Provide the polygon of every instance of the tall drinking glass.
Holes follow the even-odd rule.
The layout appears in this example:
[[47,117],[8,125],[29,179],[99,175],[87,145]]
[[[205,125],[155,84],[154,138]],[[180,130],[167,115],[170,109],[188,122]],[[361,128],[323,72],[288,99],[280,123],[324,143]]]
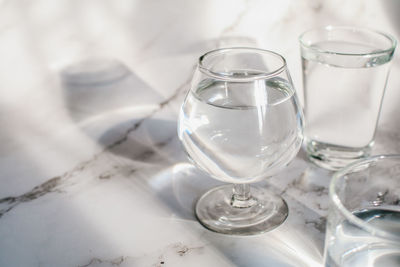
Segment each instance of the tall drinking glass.
[[345,168],[334,175],[329,189],[330,207],[328,218],[325,248],[325,267],[391,267],[400,266],[400,155],[392,155],[390,156],[377,156],[354,163]]
[[307,153],[311,161],[322,167],[333,170],[338,170],[353,161],[369,155],[374,142],[374,138],[389,71],[391,61],[397,42],[389,35],[375,31],[348,27],[329,27],[307,31],[300,36],[300,41],[302,60],[306,124],[305,131],[305,140]]
[[256,182],[276,173],[293,159],[301,146],[303,116],[283,57],[273,52],[254,48],[228,48],[209,52],[201,56],[194,74],[191,87],[187,94],[180,112],[178,129],[179,137],[191,161],[199,168],[215,179],[234,184],[215,188],[203,195],[196,204],[196,216],[203,225],[209,229],[221,233],[243,235],[259,233],[273,229],[284,221],[288,214],[287,205],[281,197],[262,187],[250,187],[250,183]]

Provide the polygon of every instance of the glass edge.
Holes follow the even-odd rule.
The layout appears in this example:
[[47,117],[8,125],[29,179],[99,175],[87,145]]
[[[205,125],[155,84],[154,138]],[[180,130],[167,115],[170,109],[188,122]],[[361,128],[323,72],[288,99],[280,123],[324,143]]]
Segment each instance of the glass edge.
[[[299,35],[298,40],[301,46],[307,49],[323,54],[327,54],[345,56],[356,56],[361,57],[381,55],[387,54],[394,53],[397,45],[397,41],[393,35],[377,30],[364,27],[339,26],[334,26],[328,25],[328,26],[310,29],[305,31]],[[313,31],[320,30],[326,30],[330,31],[336,29],[343,29],[359,31],[365,31],[370,32],[381,35],[391,41],[391,47],[386,49],[380,50],[375,52],[365,53],[343,53],[333,52],[328,50],[318,49],[307,44],[303,39],[304,35]]]
[[355,225],[366,231],[383,238],[388,238],[392,240],[400,241],[400,237],[394,235],[389,232],[381,230],[370,225],[369,224],[353,215],[353,213],[347,210],[341,202],[338,196],[335,192],[335,186],[338,180],[355,167],[365,163],[374,162],[385,159],[400,159],[400,154],[385,154],[383,155],[377,155],[362,159],[352,163],[348,165],[339,171],[335,172],[329,186],[329,199],[332,203],[334,208],[340,212],[346,219]]
[[[219,80],[237,82],[247,82],[270,78],[274,76],[278,75],[284,71],[287,67],[287,63],[285,58],[281,55],[273,51],[259,48],[245,47],[233,47],[231,48],[221,48],[212,50],[205,53],[199,57],[198,62],[198,69],[204,74],[210,76]],[[205,57],[213,54],[222,53],[226,51],[231,51],[233,50],[243,50],[256,51],[264,53],[269,53],[274,55],[278,57],[282,60],[282,66],[270,72],[254,75],[250,77],[246,78],[237,78],[226,75],[216,72],[210,70],[202,65],[202,62]]]

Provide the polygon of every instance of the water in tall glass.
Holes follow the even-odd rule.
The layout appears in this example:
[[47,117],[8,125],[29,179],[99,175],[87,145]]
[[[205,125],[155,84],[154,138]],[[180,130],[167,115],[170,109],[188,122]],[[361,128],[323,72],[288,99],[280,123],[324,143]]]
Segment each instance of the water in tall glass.
[[197,88],[190,90],[187,96],[181,112],[179,127],[180,138],[186,150],[196,165],[217,179],[232,183],[243,183],[254,182],[274,173],[289,162],[299,150],[301,143],[302,125],[301,110],[298,110],[297,99],[292,88],[288,82],[280,78],[247,82],[240,82],[230,83],[208,79],[203,80]]
[[[356,158],[367,155],[373,142],[388,73],[389,63],[391,56],[378,54],[365,57],[344,55],[340,55],[340,51],[347,51],[351,50],[368,53],[372,50],[370,46],[339,41],[328,41],[313,44],[313,51],[306,49],[302,50],[302,57],[303,77],[305,96],[305,109],[306,125],[305,134],[308,153],[316,157],[323,157],[325,152],[327,156],[347,158]],[[338,51],[334,56],[328,53],[316,53],[315,50],[328,51]]]

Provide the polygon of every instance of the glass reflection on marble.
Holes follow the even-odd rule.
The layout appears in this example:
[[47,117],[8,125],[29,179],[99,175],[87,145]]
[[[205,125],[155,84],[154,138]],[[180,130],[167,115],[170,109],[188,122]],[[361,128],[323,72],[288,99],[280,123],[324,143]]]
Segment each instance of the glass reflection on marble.
[[203,225],[209,229],[221,233],[243,235],[254,234],[270,230],[281,224],[288,215],[287,205],[281,197],[264,188],[250,187],[250,183],[259,181],[278,172],[294,158],[300,147],[302,140],[303,116],[283,57],[273,52],[251,48],[228,48],[209,52],[201,57],[193,77],[192,86],[188,92],[181,109],[178,128],[179,137],[191,161],[200,169],[215,179],[234,184],[217,187],[209,191],[198,200],[196,207],[196,216]]

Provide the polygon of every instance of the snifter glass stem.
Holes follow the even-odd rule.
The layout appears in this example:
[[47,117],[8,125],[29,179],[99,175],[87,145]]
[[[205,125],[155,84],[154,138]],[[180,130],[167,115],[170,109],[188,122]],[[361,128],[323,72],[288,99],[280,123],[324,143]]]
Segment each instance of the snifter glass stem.
[[256,204],[258,202],[251,195],[250,189],[250,185],[248,184],[234,184],[233,187],[233,192],[231,200],[231,205],[236,208],[247,208],[252,206]]

